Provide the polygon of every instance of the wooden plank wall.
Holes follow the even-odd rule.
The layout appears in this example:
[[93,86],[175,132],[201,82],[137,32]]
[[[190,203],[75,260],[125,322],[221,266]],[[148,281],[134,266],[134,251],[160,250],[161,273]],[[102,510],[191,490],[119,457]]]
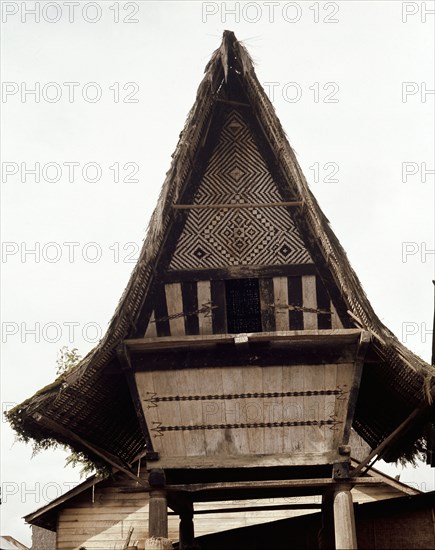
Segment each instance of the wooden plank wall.
[[316,453],[322,455],[338,448],[342,441],[345,418],[353,374],[353,363],[332,364],[252,366],[216,368],[187,368],[172,370],[169,376],[165,370],[142,371],[135,374],[139,394],[153,441],[154,449],[164,457],[199,457],[218,456],[220,461],[232,461],[238,457],[258,455],[287,455],[287,460],[304,461],[303,453]]
[[[225,280],[204,280],[196,282],[181,282],[161,284],[155,295],[156,303],[144,335],[145,337],[227,333],[225,295]],[[263,331],[279,331],[342,328],[342,324],[327,291],[319,277],[314,275],[259,278],[260,306]]]
[[57,530],[57,550],[78,550],[82,545],[88,550],[109,550],[122,549],[130,528],[134,528],[131,541],[140,540],[143,548],[148,526],[148,495],[144,493],[120,493],[120,487],[134,487],[135,481],[123,479],[111,482],[106,481],[96,486],[93,494],[91,488],[85,490],[82,494],[68,502],[65,508],[59,512]]
[[[148,535],[148,511],[149,501],[147,493],[126,493],[120,491],[136,486],[133,481],[124,477],[116,480],[104,481],[96,485],[93,498],[91,489],[72,499],[59,511],[57,533],[57,550],[77,550],[81,547],[91,550],[121,550],[129,531],[130,527],[134,528],[131,542],[139,541],[138,549],[143,550],[145,539]],[[243,511],[245,507],[259,506],[321,504],[321,497],[317,495],[308,497],[273,498],[267,499],[223,502],[195,503],[195,512],[212,509],[217,511],[210,514],[197,513],[194,519],[196,537],[229,529],[253,525],[314,512],[310,510],[277,510]],[[353,501],[360,503],[402,496],[400,489],[387,485],[367,487],[366,493],[353,489]],[[170,513],[168,518],[169,538],[178,540],[179,517]],[[241,507],[240,511],[227,513],[219,512],[222,508]]]

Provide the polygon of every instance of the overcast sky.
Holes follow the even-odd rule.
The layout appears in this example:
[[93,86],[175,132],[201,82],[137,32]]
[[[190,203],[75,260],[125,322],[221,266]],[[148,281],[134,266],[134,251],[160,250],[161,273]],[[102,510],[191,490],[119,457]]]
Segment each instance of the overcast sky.
[[[233,30],[255,60],[258,78],[268,92],[312,190],[343,245],[379,317],[411,349],[429,362],[433,311],[434,188],[433,127],[434,113],[433,2],[370,1],[324,2],[110,2],[2,2],[2,293],[2,407],[5,411],[55,379],[57,351],[65,344],[85,355],[103,334],[132,270],[176,144],[211,52],[219,46],[224,28]],[[30,545],[30,533],[20,517],[45,504],[80,478],[77,470],[65,469],[63,452],[46,452],[31,460],[31,446],[16,443],[8,424],[2,422],[2,535],[12,535]],[[423,466],[402,472],[402,479],[424,490],[434,490],[434,470]]]

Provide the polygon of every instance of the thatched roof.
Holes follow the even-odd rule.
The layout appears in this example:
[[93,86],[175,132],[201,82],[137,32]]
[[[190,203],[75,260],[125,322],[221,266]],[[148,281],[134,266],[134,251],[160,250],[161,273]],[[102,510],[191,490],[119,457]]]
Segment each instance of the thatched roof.
[[348,327],[364,328],[372,333],[375,355],[364,371],[354,427],[373,449],[399,426],[415,408],[423,404],[424,410],[410,432],[390,449],[386,459],[395,460],[401,457],[412,460],[419,451],[425,451],[426,441],[422,431],[424,422],[433,414],[431,401],[434,390],[434,369],[404,346],[379,319],[373,310],[343,249],[310,190],[271,103],[256,77],[251,59],[247,51],[231,32],[225,31],[221,46],[213,54],[205,70],[205,75],[198,89],[196,101],[188,116],[177,146],[155,210],[151,218],[141,254],[104,337],[92,352],[85,357],[77,367],[8,413],[8,417],[16,431],[25,437],[47,442],[54,438],[94,458],[94,454],[55,425],[65,428],[129,464],[143,451],[148,437],[146,425],[140,423],[141,414],[136,414],[130,393],[135,391],[122,369],[116,355],[116,348],[132,333],[152,284],[155,266],[158,262],[171,226],[177,215],[173,208],[182,195],[200,156],[212,119],[218,108],[228,82],[234,81],[242,91],[280,175],[288,189],[288,196],[304,203],[296,215],[300,231],[309,243],[311,254],[318,269],[338,294],[348,319]]

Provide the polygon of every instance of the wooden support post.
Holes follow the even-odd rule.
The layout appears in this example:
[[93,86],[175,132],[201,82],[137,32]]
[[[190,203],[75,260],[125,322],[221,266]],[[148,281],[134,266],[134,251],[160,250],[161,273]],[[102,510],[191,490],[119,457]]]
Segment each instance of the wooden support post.
[[168,538],[168,526],[167,499],[165,485],[165,475],[163,470],[154,469],[149,473],[149,483],[151,487],[149,505],[149,537],[145,542],[145,550],[164,550],[172,548],[172,542]]
[[149,515],[149,537],[168,537],[167,506],[166,493],[164,489],[150,490]]
[[350,484],[341,484],[334,490],[333,502],[334,518],[335,546],[336,550],[357,550],[357,543],[355,523],[353,504]]
[[185,510],[180,514],[179,535],[179,550],[187,550],[194,547],[194,534],[193,511],[193,506],[189,510]]
[[335,550],[334,524],[333,503],[334,492],[330,490],[326,490],[322,496],[322,526],[318,536],[319,548],[321,550]]

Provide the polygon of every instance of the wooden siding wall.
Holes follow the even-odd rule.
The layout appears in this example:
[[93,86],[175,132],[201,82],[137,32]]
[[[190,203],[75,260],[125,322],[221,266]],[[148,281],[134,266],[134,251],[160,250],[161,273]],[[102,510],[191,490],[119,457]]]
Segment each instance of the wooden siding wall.
[[[138,542],[138,550],[143,550],[144,542],[148,535],[148,521],[149,499],[147,492],[127,492],[138,488],[135,482],[122,476],[116,480],[107,480],[96,485],[94,491],[88,489],[79,496],[73,499],[59,512],[57,528],[57,550],[79,550],[82,546],[89,550],[122,550],[130,529],[134,528],[130,543]],[[199,536],[237,527],[243,527],[309,512],[292,510],[275,512],[273,511],[221,513],[219,509],[234,506],[242,508],[262,504],[288,504],[311,502],[320,504],[321,497],[296,497],[288,499],[269,499],[265,501],[244,501],[205,503],[195,503],[195,510],[216,509],[216,513],[195,515],[195,534]],[[168,517],[169,539],[178,540],[179,516],[170,513]],[[47,550],[41,546],[35,550]]]
[[[67,502],[66,506],[59,512],[57,530],[57,550],[78,550],[82,546],[88,550],[121,550],[130,528],[134,528],[130,543],[138,541],[138,550],[144,550],[144,541],[148,534],[148,494],[140,492],[133,493],[124,491],[137,489],[135,482],[124,477],[114,480],[107,480],[97,484],[93,494],[92,489],[88,489],[82,494]],[[243,511],[244,507],[261,506],[274,506],[314,504],[321,506],[321,495],[284,498],[206,503],[195,503],[195,536],[201,536],[230,529],[250,526],[312,513],[312,510],[277,510]],[[387,485],[367,487],[365,493],[354,489],[352,492],[354,501],[359,503],[396,497],[401,495],[400,489]],[[170,513],[168,518],[169,536],[172,540],[178,540],[179,516]],[[219,510],[233,507],[241,508],[241,511],[226,513]],[[33,545],[34,550],[48,550],[49,546]],[[201,510],[217,510],[211,514],[200,514]],[[370,535],[364,529],[364,538]]]
[[118,550],[122,549],[130,528],[134,528],[131,541],[140,540],[143,548],[148,526],[148,495],[144,493],[121,493],[121,488],[136,486],[135,482],[124,480],[108,483],[104,482],[96,486],[93,494],[92,489],[88,489],[59,512],[57,530],[57,550],[79,550],[82,545],[88,550]]
[[[225,280],[202,280],[191,282],[177,282],[160,284],[155,295],[155,307],[152,313],[144,337],[220,334],[228,332],[225,296]],[[318,276],[314,275],[258,278],[259,285],[262,328],[263,332],[278,331],[342,328],[342,324],[323,284]]]

